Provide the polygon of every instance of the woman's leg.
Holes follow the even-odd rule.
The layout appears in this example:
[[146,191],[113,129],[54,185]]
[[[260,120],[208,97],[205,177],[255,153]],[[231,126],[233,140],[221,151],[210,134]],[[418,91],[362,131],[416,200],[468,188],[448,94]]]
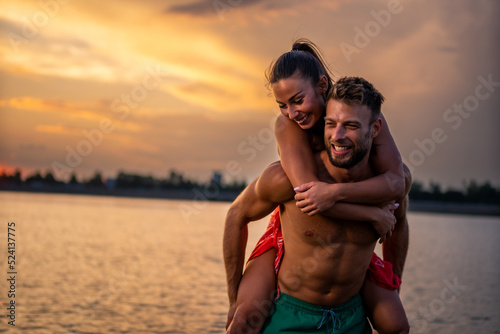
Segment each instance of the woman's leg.
[[274,268],[274,263],[277,251],[274,248],[249,261],[239,286],[236,304],[236,308],[232,319],[228,319],[229,325],[227,329],[227,333],[234,334],[242,334],[259,333],[271,308],[276,286],[276,280]]
[[366,277],[361,291],[361,295],[366,309],[373,326],[379,334],[400,333],[409,333],[409,323],[397,290],[391,290],[385,289],[377,285]]

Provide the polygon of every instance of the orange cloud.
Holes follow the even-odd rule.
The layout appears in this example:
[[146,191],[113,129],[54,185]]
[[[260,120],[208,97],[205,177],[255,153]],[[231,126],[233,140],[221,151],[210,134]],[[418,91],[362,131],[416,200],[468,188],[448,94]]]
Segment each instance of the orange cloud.
[[16,109],[44,112],[48,112],[63,113],[73,118],[77,118],[98,120],[103,118],[103,115],[94,111],[88,110],[88,106],[80,105],[77,103],[71,103],[66,101],[42,99],[31,97],[17,97],[7,100],[3,100],[0,102],[4,106],[9,106]]
[[23,97],[19,98],[13,98],[9,100],[3,100],[2,103],[3,106],[9,106],[17,109],[37,111],[47,111],[50,109],[47,104],[44,100],[28,97]]
[[35,130],[36,132],[52,134],[76,135],[81,135],[81,131],[79,131],[79,129],[70,128],[60,125],[43,125],[41,124],[36,126]]
[[[137,133],[143,131],[143,126],[134,121],[127,121],[116,119],[115,115],[110,115],[111,111],[103,110],[106,106],[101,102],[90,103],[74,102],[70,102],[58,100],[48,100],[31,97],[18,97],[5,100],[0,100],[0,107],[9,107],[22,110],[40,112],[41,114],[50,113],[61,114],[65,116],[66,120],[70,119],[77,122],[71,122],[75,127],[65,127],[61,124],[57,125],[47,125],[39,124],[36,128],[37,132],[47,133],[68,134],[74,135],[76,130],[82,126],[82,121],[100,122],[104,119],[110,119],[114,126],[122,131]],[[138,108],[135,112],[139,115],[141,115],[142,108]],[[152,111],[146,111],[147,113],[152,114]],[[60,117],[59,121],[64,121]]]

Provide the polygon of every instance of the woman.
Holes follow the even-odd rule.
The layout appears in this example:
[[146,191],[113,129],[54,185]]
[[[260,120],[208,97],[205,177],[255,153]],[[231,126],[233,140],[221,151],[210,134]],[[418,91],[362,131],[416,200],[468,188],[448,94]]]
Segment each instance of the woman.
[[[397,206],[387,203],[401,197],[405,187],[405,179],[400,155],[384,120],[383,128],[374,142],[370,159],[378,176],[359,183],[349,183],[327,184],[318,182],[313,151],[323,150],[324,115],[327,95],[332,85],[332,80],[316,47],[306,39],[295,42],[291,51],[284,54],[273,63],[267,74],[268,82],[282,113],[277,119],[275,131],[283,168],[296,191],[297,206],[305,213],[312,215],[320,213],[336,218],[335,202],[344,202],[374,204],[386,203],[393,211]],[[258,333],[263,324],[276,283],[273,268],[277,274],[284,249],[280,237],[279,213],[275,210],[268,229],[252,254],[240,284],[236,301],[231,301],[228,323],[228,333]],[[382,273],[376,271],[377,266],[370,265],[362,292],[362,297],[373,325],[380,333],[407,332],[409,325],[397,291],[401,280],[393,274],[391,265],[386,263],[385,268],[390,270]],[[381,236],[380,243],[392,234],[386,219],[375,219],[374,227]],[[349,216],[353,221],[358,219],[355,209]],[[389,279],[383,280],[376,278],[389,275]],[[375,254],[372,261],[381,263]],[[396,271],[402,272],[402,263]]]

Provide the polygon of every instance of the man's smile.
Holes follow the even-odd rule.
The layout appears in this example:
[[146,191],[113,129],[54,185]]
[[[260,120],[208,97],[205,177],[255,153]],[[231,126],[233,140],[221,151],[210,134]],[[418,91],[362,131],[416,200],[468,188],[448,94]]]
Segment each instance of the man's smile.
[[344,155],[348,154],[351,150],[351,146],[343,145],[337,145],[333,144],[331,145],[332,149],[332,152],[337,155]]

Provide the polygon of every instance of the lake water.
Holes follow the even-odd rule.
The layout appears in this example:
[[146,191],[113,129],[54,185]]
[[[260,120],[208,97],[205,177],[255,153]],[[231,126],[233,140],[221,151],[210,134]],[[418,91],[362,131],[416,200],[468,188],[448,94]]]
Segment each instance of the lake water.
[[[0,192],[0,333],[224,333],[227,305],[221,244],[224,218],[229,204],[151,199]],[[500,218],[488,217],[410,213],[410,247],[402,287],[402,299],[412,324],[412,333],[500,333],[500,242]],[[16,253],[15,276],[15,327],[8,325],[9,304],[12,298],[8,298],[10,270],[7,266],[7,232],[9,222],[15,222],[15,247]],[[265,228],[266,221],[251,224],[248,250],[252,248]]]

